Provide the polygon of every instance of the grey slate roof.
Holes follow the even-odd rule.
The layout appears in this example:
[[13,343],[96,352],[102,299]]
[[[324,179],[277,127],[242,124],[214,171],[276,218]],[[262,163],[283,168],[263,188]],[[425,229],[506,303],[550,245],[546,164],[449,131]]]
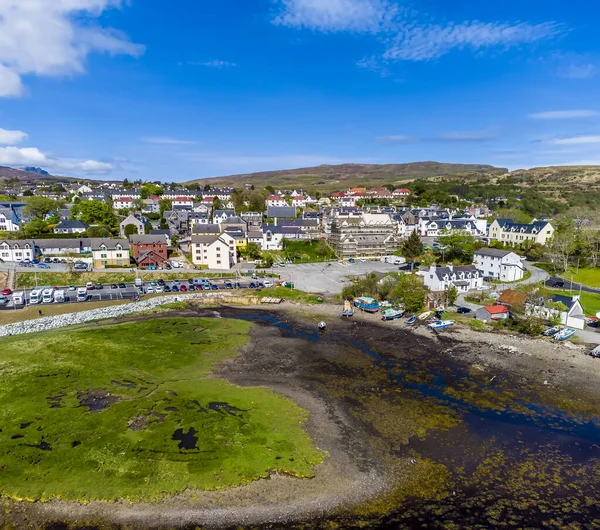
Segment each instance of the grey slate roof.
[[498,249],[488,248],[483,248],[476,251],[475,255],[489,256],[493,257],[497,257],[501,258],[511,253],[512,251]]
[[207,224],[203,225],[201,224],[197,224],[193,227],[192,231],[193,235],[195,232],[196,234],[201,233],[201,234],[208,233],[213,233],[217,235],[221,233],[221,229],[220,229],[219,225],[213,224]]
[[75,220],[63,220],[54,228],[59,229],[82,229],[87,230],[88,226],[90,226],[81,221]]
[[274,207],[272,206],[267,209],[267,218],[297,218],[297,212],[296,207],[290,206],[278,207]]

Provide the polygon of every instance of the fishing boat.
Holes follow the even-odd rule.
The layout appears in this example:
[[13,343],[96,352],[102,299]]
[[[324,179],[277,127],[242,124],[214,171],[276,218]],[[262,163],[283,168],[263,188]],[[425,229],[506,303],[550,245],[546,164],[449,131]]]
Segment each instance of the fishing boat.
[[406,323],[407,325],[411,325],[415,323],[417,321],[417,317],[418,316],[414,315],[407,319]]
[[345,300],[344,304],[344,308],[342,312],[342,316],[345,317],[352,317],[354,313],[354,311],[351,304],[349,300]]
[[553,336],[560,332],[562,328],[558,326],[554,326],[556,327],[552,327],[545,330],[540,333],[544,336]]
[[384,321],[395,320],[401,318],[404,314],[404,310],[395,308],[388,308],[390,309],[386,309],[381,312],[383,322]]
[[565,341],[572,337],[576,332],[576,330],[572,328],[565,328],[560,331],[554,335],[554,339],[560,341]]
[[373,298],[367,297],[361,297],[354,300],[354,306],[364,311],[374,313],[379,311],[380,307],[379,302]]
[[427,327],[429,328],[427,329],[438,330],[445,329],[450,327],[454,325],[456,321],[448,320],[443,320],[441,321],[431,322]]

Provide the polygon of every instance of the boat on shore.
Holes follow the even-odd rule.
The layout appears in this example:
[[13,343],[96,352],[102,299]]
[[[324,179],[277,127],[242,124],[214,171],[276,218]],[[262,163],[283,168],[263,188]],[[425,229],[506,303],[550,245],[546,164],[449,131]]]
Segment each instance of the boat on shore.
[[381,312],[382,320],[384,321],[395,320],[401,318],[404,314],[405,311],[401,309],[393,308],[388,308],[390,309],[386,309]]
[[572,337],[576,332],[577,331],[573,328],[565,328],[560,331],[554,335],[554,339],[560,341],[565,341]]
[[342,312],[342,316],[345,317],[352,317],[354,313],[354,311],[350,301],[345,299],[344,304],[344,308]]
[[547,329],[541,332],[543,333],[540,333],[544,336],[553,336],[560,332],[562,328],[560,326],[556,326]]
[[415,323],[417,321],[417,317],[418,316],[414,315],[410,317],[409,317],[406,322],[407,325],[411,325]]
[[427,327],[432,330],[439,330],[448,328],[454,325],[456,321],[448,320],[440,320],[442,321],[431,322]]
[[418,316],[417,318],[422,321],[427,319],[431,314],[431,311],[426,311]]
[[354,306],[363,311],[374,313],[380,310],[380,305],[378,301],[373,298],[369,297],[359,297],[354,300]]

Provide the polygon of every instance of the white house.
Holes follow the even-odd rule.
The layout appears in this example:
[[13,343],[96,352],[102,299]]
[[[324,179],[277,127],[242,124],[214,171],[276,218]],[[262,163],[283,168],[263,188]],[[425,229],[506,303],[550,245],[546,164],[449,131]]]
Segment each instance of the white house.
[[[553,295],[546,303],[543,307],[528,308],[532,313],[544,318],[550,319],[552,317],[558,315],[563,325],[577,329],[584,329],[586,317],[583,308],[581,304],[579,295],[570,296],[558,295]],[[551,307],[554,304],[561,304],[567,309],[563,310],[558,310]]]
[[190,229],[191,229],[196,225],[206,225],[210,224],[210,215],[207,213],[191,212],[188,216]]
[[284,237],[283,230],[281,226],[263,225],[262,238],[262,250],[266,251],[271,250],[282,250],[282,241]]
[[525,268],[519,255],[511,251],[488,248],[482,248],[475,253],[474,258],[474,264],[483,276],[506,282],[511,282],[520,280],[524,277]]
[[80,186],[75,189],[75,193],[78,194],[86,193],[90,193],[93,191],[92,188],[84,184]]
[[85,232],[89,227],[87,224],[77,220],[62,220],[59,224],[55,226],[53,230],[54,234],[76,234]]
[[230,269],[237,263],[237,256],[235,239],[225,232],[219,235],[197,235],[193,235],[191,239],[192,257],[192,262],[196,265],[202,265],[206,266],[210,269]]
[[18,231],[21,220],[17,212],[13,206],[9,204],[0,205],[0,232],[14,232]]
[[133,208],[133,199],[130,197],[121,197],[119,198],[114,200],[113,203],[113,209],[116,210],[129,209]]
[[11,240],[9,241],[0,241],[0,258],[6,262],[20,262],[27,259],[31,260],[35,258],[36,252],[36,247],[33,240]]
[[306,207],[307,202],[308,202],[306,197],[302,196],[297,196],[292,198],[291,206],[303,208]]
[[179,196],[172,199],[172,206],[174,207],[178,206],[183,207],[187,207],[192,208],[194,203],[194,201],[192,197]]
[[480,290],[483,286],[483,278],[481,274],[474,265],[464,266],[456,266],[449,265],[446,267],[437,267],[433,264],[428,271],[422,274],[424,278],[424,285],[432,291],[444,291],[454,285],[459,292],[465,293],[472,290]]
[[224,222],[228,219],[234,217],[236,217],[236,214],[234,210],[215,210],[213,214],[213,223],[215,224],[219,224]]
[[116,201],[124,198],[137,199],[141,198],[141,194],[139,190],[119,190],[112,193],[111,197],[113,201]]
[[405,188],[400,188],[402,189],[397,189],[392,192],[393,199],[394,198],[401,198],[406,197],[410,195],[410,190],[409,190]]
[[284,197],[277,195],[272,195],[267,198],[266,203],[267,207],[283,207],[288,205]]

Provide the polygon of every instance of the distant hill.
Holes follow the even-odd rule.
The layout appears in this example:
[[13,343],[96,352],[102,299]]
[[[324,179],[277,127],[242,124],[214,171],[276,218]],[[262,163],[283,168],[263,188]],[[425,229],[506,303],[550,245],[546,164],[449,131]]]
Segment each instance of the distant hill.
[[22,183],[29,182],[42,182],[57,183],[62,182],[67,183],[82,180],[68,177],[56,176],[51,175],[39,168],[28,168],[31,169],[36,169],[42,172],[34,171],[30,171],[12,168],[10,167],[0,166],[0,182],[16,179]]
[[412,180],[439,176],[491,174],[498,175],[507,173],[507,169],[484,164],[452,164],[427,161],[403,164],[358,164],[324,165],[314,167],[244,174],[195,180],[186,184],[197,183],[203,185],[240,187],[251,184],[258,188],[263,188],[268,185],[280,188],[311,188],[327,191],[359,186],[364,187],[382,186],[388,184],[398,185]]
[[25,167],[23,171],[35,173],[42,175],[50,175],[50,173],[49,172],[38,167]]

